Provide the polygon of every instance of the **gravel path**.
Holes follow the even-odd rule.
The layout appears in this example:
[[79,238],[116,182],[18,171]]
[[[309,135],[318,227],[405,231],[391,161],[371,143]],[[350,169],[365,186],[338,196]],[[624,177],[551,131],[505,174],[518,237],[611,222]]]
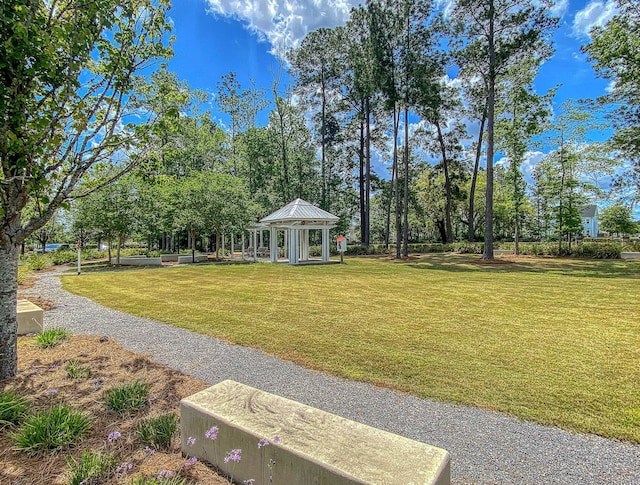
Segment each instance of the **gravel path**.
[[446,449],[450,452],[452,460],[452,479],[453,483],[515,484],[640,484],[640,446],[588,435],[573,434],[559,429],[517,420],[501,414],[470,407],[433,402],[369,385],[328,376],[270,356],[258,350],[230,345],[219,340],[150,320],[120,313],[62,290],[56,272],[44,273],[29,293],[55,302],[59,306],[45,313],[45,327],[63,326],[75,333],[105,335],[113,338],[124,347],[136,352],[150,354],[154,360],[212,384],[230,379],[319,408],[338,415]]

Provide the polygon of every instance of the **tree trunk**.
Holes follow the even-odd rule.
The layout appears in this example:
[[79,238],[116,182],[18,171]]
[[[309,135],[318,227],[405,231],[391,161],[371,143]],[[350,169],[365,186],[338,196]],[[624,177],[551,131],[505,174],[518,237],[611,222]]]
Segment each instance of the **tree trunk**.
[[487,260],[494,260],[493,241],[493,172],[494,150],[494,132],[495,110],[495,61],[494,29],[495,15],[494,1],[490,0],[489,27],[489,37],[488,41],[489,55],[489,74],[487,108],[488,113],[487,120],[487,166],[485,226],[484,250],[482,259]]
[[366,136],[365,151],[366,149],[365,157],[366,161],[365,178],[365,216],[366,220],[365,224],[366,234],[364,242],[365,246],[369,248],[370,242],[370,203],[371,181],[371,145],[370,122],[370,101],[368,97],[365,100],[365,120]]
[[360,241],[363,246],[365,244],[366,236],[365,224],[366,222],[365,187],[365,136],[364,117],[360,122],[359,132],[360,144],[358,155],[359,159],[359,194],[360,216]]
[[124,241],[124,234],[122,233],[118,233],[117,236],[118,240],[118,244],[116,258],[116,264],[120,266],[120,258],[121,248]]
[[484,129],[486,120],[486,108],[482,115],[476,151],[475,161],[470,190],[468,217],[468,242],[474,242],[475,238],[475,194],[477,179],[480,157],[481,159],[482,147],[482,141],[484,133]]
[[0,280],[2,284],[0,291],[0,379],[15,377],[17,370],[17,281],[19,250],[20,246],[7,241],[0,248]]
[[196,231],[194,230],[190,230],[191,249],[192,255],[192,263],[195,263],[195,259],[196,241]]
[[439,121],[435,123],[437,129],[437,133],[440,146],[443,164],[443,168],[445,179],[445,193],[446,197],[445,206],[445,228],[446,234],[445,243],[450,243],[452,240],[452,219],[451,215],[452,209],[452,194],[448,163],[444,138],[442,133]]
[[408,202],[409,188],[409,144],[408,121],[408,109],[405,105],[404,114],[404,183],[403,206],[403,245],[402,254],[404,257],[408,257],[408,210],[409,206]]
[[394,126],[393,130],[394,134],[393,165],[392,169],[395,173],[395,184],[394,188],[395,196],[395,213],[396,235],[396,257],[398,260],[401,256],[401,236],[402,238],[401,229],[401,217],[400,210],[401,210],[398,186],[399,177],[397,141],[399,128],[399,120],[400,112],[394,104]]

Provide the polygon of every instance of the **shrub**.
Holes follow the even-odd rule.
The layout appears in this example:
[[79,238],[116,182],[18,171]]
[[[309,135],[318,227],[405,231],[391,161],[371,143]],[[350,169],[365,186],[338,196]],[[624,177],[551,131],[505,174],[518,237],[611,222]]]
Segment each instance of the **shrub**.
[[66,405],[61,404],[26,418],[16,432],[11,435],[16,444],[16,449],[31,453],[73,445],[88,429],[91,423],[91,418],[81,412]]
[[24,397],[17,395],[13,390],[8,390],[0,393],[0,427],[16,425],[21,422],[30,406],[30,403]]
[[24,266],[19,266],[18,268],[18,272],[17,281],[19,285],[25,284],[32,276],[32,272],[28,267]]
[[142,444],[156,448],[169,448],[173,437],[177,429],[177,425],[178,421],[177,416],[173,413],[168,413],[157,417],[149,418],[143,420],[138,423],[136,430]]
[[48,255],[54,265],[60,265],[69,263],[77,260],[77,251],[69,249],[62,249],[60,250],[53,251]]
[[51,260],[47,254],[40,254],[35,252],[31,252],[26,254],[22,256],[22,261],[24,266],[31,270],[37,271],[45,269],[51,266],[52,264]]
[[103,482],[112,475],[117,464],[117,460],[114,454],[97,451],[88,451],[84,450],[79,461],[73,458],[67,459],[67,463],[70,473],[69,485],[77,485],[81,484],[85,485]]
[[621,243],[613,242],[602,243],[594,242],[584,242],[573,247],[573,255],[583,257],[598,259],[618,259],[621,257],[622,247]]
[[139,381],[134,381],[129,383],[106,390],[104,396],[106,406],[113,411],[120,413],[139,410],[148,404],[150,385]]
[[91,369],[88,367],[82,367],[78,360],[74,360],[67,363],[65,367],[66,373],[67,371],[67,375],[70,379],[89,378],[91,375]]
[[53,329],[48,329],[37,335],[35,339],[36,345],[42,348],[50,348],[55,346],[59,344],[70,336],[70,333],[66,330],[62,328],[51,328]]

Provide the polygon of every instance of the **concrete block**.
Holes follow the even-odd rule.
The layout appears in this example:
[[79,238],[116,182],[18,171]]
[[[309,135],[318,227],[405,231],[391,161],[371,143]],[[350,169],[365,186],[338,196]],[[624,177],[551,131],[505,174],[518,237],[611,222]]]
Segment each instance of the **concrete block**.
[[[120,256],[120,265],[143,266],[153,266],[162,264],[161,258],[159,257],[131,256]],[[117,264],[117,258],[113,257],[111,259],[111,264],[113,265]]]
[[27,300],[18,300],[17,305],[17,321],[18,323],[17,334],[20,335],[31,333],[41,333],[43,329],[43,310],[33,303]]
[[179,255],[178,260],[178,264],[187,264],[192,263],[194,259],[196,263],[202,262],[206,262],[208,259],[208,255],[206,254],[196,254],[194,258],[193,259],[191,254],[187,255]]
[[161,257],[161,261],[164,262],[177,262],[178,260],[179,255],[177,254],[162,254]]
[[[235,382],[228,380],[181,400],[181,440],[183,453],[211,463],[232,476],[237,483],[254,478],[256,485],[277,484],[332,485],[373,484],[398,485],[419,484],[450,485],[450,458],[447,451],[359,423]],[[241,461],[224,463],[225,454],[234,449],[241,449]],[[206,438],[205,434],[213,425],[219,428],[216,441]],[[271,440],[271,444],[258,448],[258,442],[264,438]],[[187,443],[189,436],[197,439],[192,446]],[[279,444],[272,441],[275,436],[281,437]]]

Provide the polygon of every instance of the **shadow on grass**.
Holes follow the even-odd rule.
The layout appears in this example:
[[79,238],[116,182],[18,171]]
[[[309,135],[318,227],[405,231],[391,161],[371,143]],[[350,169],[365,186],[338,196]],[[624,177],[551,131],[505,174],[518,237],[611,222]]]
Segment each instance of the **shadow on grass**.
[[568,258],[544,258],[504,256],[497,258],[491,262],[482,260],[479,255],[459,255],[458,254],[430,254],[422,255],[405,260],[395,260],[395,264],[403,264],[410,268],[420,270],[432,270],[464,273],[475,272],[503,273],[507,274],[518,273],[532,273],[551,274],[575,277],[640,279],[640,261],[608,260],[592,260]]

